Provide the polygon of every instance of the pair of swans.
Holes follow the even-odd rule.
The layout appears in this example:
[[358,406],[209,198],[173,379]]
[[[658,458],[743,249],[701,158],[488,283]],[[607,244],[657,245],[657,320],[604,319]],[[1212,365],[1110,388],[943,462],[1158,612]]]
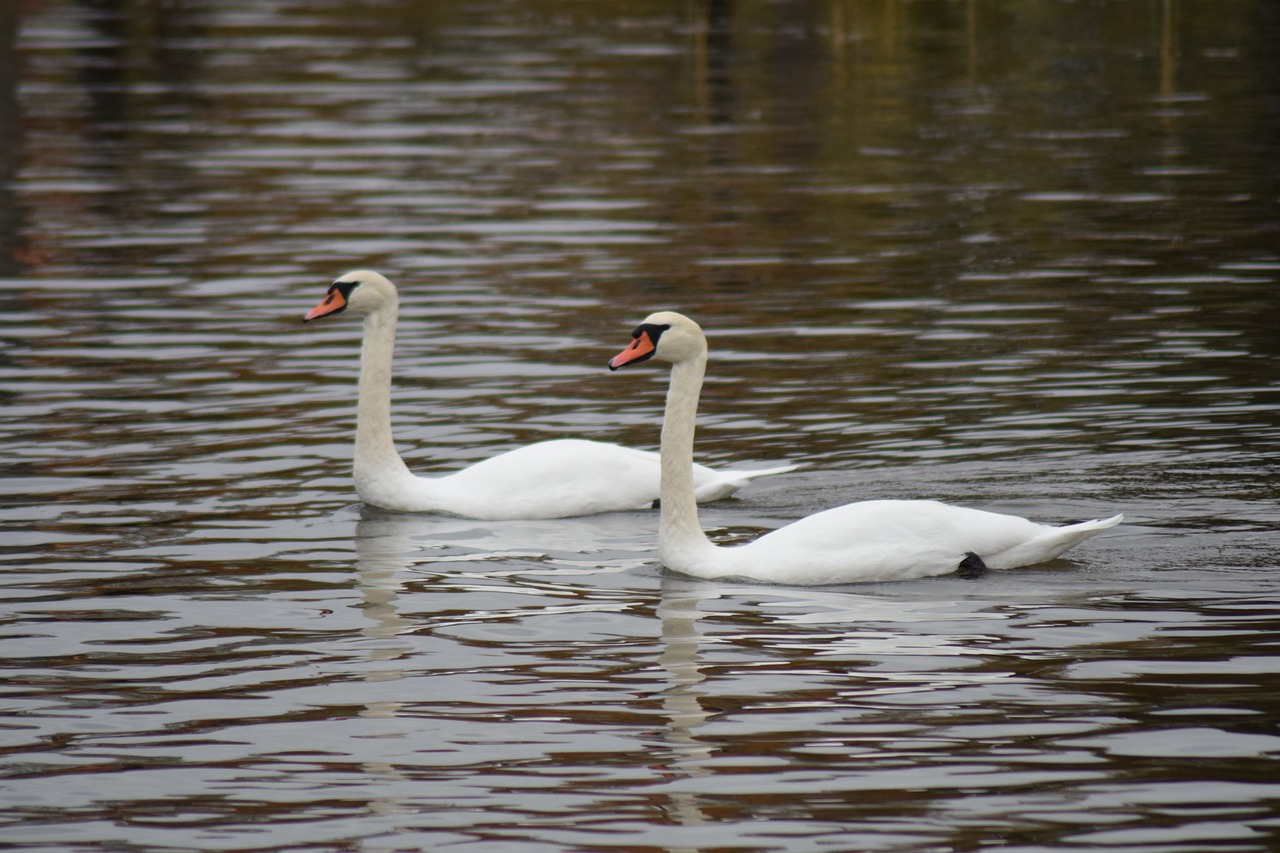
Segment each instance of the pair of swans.
[[308,321],[345,311],[364,316],[354,474],[357,491],[364,502],[400,511],[444,512],[481,519],[555,518],[645,507],[660,498],[659,549],[662,563],[670,569],[702,578],[743,578],[761,582],[810,585],[907,579],[950,573],[958,569],[1011,568],[1051,560],[1078,543],[1121,522],[1122,515],[1054,528],[1017,517],[922,500],[881,500],[852,503],[814,514],[740,546],[720,547],[707,540],[698,520],[697,503],[727,497],[757,477],[793,471],[797,466],[720,472],[692,463],[695,417],[707,362],[706,338],[697,323],[676,312],[653,313],[634,332],[631,344],[608,363],[611,370],[657,358],[673,365],[658,454],[592,441],[565,439],[541,442],[506,452],[444,477],[428,478],[412,475],[395,449],[390,426],[390,384],[398,300],[395,285],[376,272],[354,271],[333,282],[324,300],[303,318]]

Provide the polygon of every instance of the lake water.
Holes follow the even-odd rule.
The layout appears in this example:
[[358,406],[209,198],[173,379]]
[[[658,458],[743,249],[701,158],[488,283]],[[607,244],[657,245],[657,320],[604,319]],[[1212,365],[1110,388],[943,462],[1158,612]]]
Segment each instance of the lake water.
[[[1272,852],[1280,842],[1280,70],[1280,4],[1266,2],[617,1],[36,0],[0,5],[0,326],[4,502],[0,509],[0,835],[9,849],[52,851],[1138,851],[1142,853]],[[737,541],[827,506],[874,497],[930,497],[1057,522],[1124,512],[1127,522],[1046,565],[984,576],[815,589],[697,581],[660,570],[654,512],[500,524],[361,507],[349,477],[360,328],[351,316],[300,324],[335,276],[359,266],[381,270],[401,285],[394,419],[403,455],[418,472],[446,471],[527,441],[573,435],[654,448],[666,371],[604,369],[645,314],[673,307],[701,321],[713,346],[697,452],[709,464],[805,463],[702,511],[716,541]]]

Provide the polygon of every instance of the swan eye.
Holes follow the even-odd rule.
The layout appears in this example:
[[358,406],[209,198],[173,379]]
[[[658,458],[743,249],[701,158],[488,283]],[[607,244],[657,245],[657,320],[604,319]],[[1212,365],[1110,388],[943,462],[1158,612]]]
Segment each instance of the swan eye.
[[659,339],[663,332],[667,331],[672,327],[668,324],[642,324],[635,329],[632,334],[632,338],[636,339],[640,338],[642,334],[647,334],[652,344],[656,347]]
[[345,309],[348,305],[353,291],[359,283],[358,281],[336,281],[329,288],[325,304],[332,306],[333,313],[337,313]]

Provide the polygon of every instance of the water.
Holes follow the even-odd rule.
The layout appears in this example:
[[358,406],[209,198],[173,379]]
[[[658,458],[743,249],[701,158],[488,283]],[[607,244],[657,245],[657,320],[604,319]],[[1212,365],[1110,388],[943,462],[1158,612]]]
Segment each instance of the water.
[[[3,348],[3,709],[0,829],[8,847],[29,850],[1005,850],[1272,851],[1280,837],[1279,397],[1276,10],[1269,2],[881,3],[150,2],[5,4],[0,11],[0,338]],[[300,325],[334,276],[357,266],[381,269],[402,285],[394,419],[404,455],[418,471],[446,470],[527,441],[570,434],[654,447],[665,374],[654,367],[610,376],[603,366],[650,310],[678,307],[704,323],[713,347],[697,452],[708,463],[805,462],[702,512],[714,539],[734,542],[826,506],[871,497],[932,497],[1054,521],[1126,513],[1126,523],[1050,564],[986,577],[812,589],[701,582],[663,573],[655,561],[656,516],[642,512],[550,522],[483,522],[388,513],[358,505],[349,476],[359,329],[350,317]]]

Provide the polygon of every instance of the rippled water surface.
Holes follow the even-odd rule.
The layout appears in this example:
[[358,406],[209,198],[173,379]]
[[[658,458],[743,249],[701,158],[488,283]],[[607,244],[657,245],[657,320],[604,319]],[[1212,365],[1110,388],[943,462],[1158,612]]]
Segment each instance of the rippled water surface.
[[[1280,10],[1273,2],[887,2],[535,2],[36,1],[0,5],[0,302],[3,604],[0,608],[0,836],[8,848],[51,851],[514,850],[1273,851],[1280,842],[1280,82],[1274,57]],[[446,471],[528,441],[570,435],[655,447],[665,371],[603,369],[648,312],[675,307],[703,322],[713,346],[697,451],[709,463],[805,463],[702,511],[715,539],[735,542],[829,505],[875,497],[930,497],[1057,522],[1124,512],[1126,523],[1047,565],[985,576],[812,589],[695,581],[660,570],[654,512],[496,524],[362,507],[349,478],[360,327],[350,316],[300,324],[335,275],[359,266],[380,269],[401,285],[394,419],[402,453],[419,472]]]

